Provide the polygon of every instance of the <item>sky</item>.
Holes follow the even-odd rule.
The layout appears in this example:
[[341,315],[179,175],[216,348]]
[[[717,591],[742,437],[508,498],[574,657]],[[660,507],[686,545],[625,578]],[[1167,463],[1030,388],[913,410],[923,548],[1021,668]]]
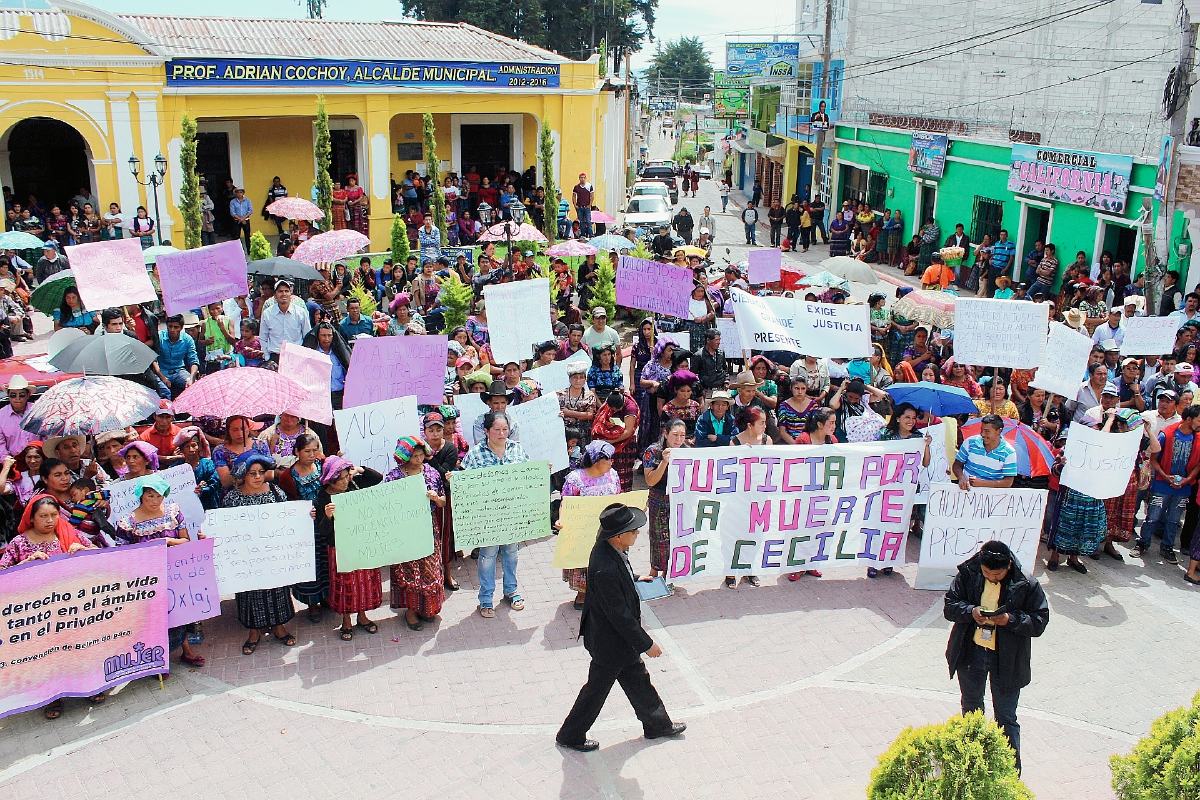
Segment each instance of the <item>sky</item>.
[[[672,40],[682,36],[698,36],[703,40],[715,67],[724,65],[724,44],[727,35],[746,41],[768,37],[772,33],[787,34],[793,30],[796,0],[738,0],[735,5],[726,0],[660,0],[654,32],[656,39]],[[274,18],[299,18],[305,13],[300,3],[293,0],[204,0],[203,13],[207,16]],[[400,0],[330,0],[324,13],[327,19],[379,21],[402,19]],[[83,0],[113,13],[177,15],[186,14],[178,0]],[[654,52],[654,44],[650,43],[632,59],[635,71],[645,68]]]

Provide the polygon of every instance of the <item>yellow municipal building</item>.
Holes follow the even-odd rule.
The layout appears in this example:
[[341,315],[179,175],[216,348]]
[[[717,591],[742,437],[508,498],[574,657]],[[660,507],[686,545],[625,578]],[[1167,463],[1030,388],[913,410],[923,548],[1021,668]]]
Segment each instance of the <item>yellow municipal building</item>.
[[[372,251],[389,248],[393,189],[408,170],[423,168],[422,114],[434,114],[440,169],[464,174],[470,166],[488,175],[503,167],[522,172],[539,161],[539,132],[545,119],[555,140],[555,182],[562,188],[575,184],[581,172],[596,186],[598,207],[612,213],[623,198],[628,153],[627,98],[622,83],[600,77],[597,56],[583,63],[464,24],[164,17],[114,14],[71,0],[0,0],[0,180],[22,204],[31,193],[47,206],[66,203],[84,187],[90,188],[105,212],[113,201],[129,216],[145,205],[153,216],[153,190],[141,184],[161,153],[168,163],[159,197],[164,238],[182,241],[182,221],[177,207],[182,180],[180,125],[185,114],[198,121],[198,169],[214,197],[230,178],[260,210],[276,174],[291,194],[309,198],[315,175],[314,143],[317,96],[324,95],[330,123],[335,181],[354,173],[369,196]],[[255,213],[252,229],[275,234],[275,225]],[[141,174],[134,176],[128,161],[139,158]]]

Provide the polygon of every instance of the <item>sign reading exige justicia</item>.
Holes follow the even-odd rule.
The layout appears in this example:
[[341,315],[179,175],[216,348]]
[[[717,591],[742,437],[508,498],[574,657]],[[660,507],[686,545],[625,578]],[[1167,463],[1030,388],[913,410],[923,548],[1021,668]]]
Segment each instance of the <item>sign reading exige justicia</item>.
[[432,61],[373,61],[330,59],[277,59],[185,58],[172,60],[165,65],[167,84],[174,87],[323,86],[436,86],[487,87],[495,89],[543,88],[559,88],[560,64]]

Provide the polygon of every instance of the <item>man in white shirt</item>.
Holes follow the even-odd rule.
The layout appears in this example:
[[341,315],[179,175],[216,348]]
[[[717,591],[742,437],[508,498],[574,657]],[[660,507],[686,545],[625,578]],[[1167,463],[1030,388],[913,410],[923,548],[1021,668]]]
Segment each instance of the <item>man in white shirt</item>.
[[621,357],[621,343],[620,336],[615,330],[607,325],[607,311],[603,306],[599,306],[592,310],[593,324],[584,332],[583,342],[592,350],[603,344],[609,344],[613,346],[618,364]]
[[225,300],[222,305],[224,315],[230,320],[232,329],[235,334],[240,336],[241,330],[241,324],[244,319],[252,317],[252,314],[248,306],[246,295],[241,295],[235,298]]
[[715,220],[711,214],[711,207],[705,206],[703,210],[703,215],[697,219],[697,230],[708,229],[710,243],[715,241],[716,225]]
[[1173,321],[1173,325],[1177,329],[1186,323],[1200,316],[1200,294],[1194,291],[1186,294],[1183,308],[1175,311],[1167,315],[1168,319]]
[[1121,325],[1121,309],[1114,307],[1108,310],[1107,321],[1095,328],[1092,338],[1094,344],[1101,344],[1110,339],[1116,342],[1118,349],[1123,343],[1124,329]]
[[1181,417],[1177,410],[1177,402],[1175,392],[1166,388],[1158,392],[1157,402],[1155,410],[1145,412],[1144,418],[1150,420],[1152,435],[1156,437],[1168,426],[1179,422]]
[[263,308],[259,335],[263,353],[277,363],[283,342],[289,342],[302,347],[304,336],[312,329],[306,306],[300,302],[295,304],[291,284],[285,280],[276,281],[274,292],[275,305]]

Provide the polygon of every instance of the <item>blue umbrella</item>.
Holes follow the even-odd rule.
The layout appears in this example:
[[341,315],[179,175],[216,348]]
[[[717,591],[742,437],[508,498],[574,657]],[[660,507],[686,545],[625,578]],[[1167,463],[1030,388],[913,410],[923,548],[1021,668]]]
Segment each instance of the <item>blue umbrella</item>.
[[636,244],[630,241],[625,237],[612,234],[605,234],[589,240],[589,244],[602,250],[631,250],[635,248]]
[[977,414],[978,410],[967,392],[961,388],[926,381],[915,383],[894,384],[886,389],[896,403],[908,402],[921,411],[928,411],[939,416],[947,416],[959,414]]
[[23,231],[10,231],[0,234],[0,249],[12,249],[16,250],[35,249],[43,248],[44,242],[38,237]]

